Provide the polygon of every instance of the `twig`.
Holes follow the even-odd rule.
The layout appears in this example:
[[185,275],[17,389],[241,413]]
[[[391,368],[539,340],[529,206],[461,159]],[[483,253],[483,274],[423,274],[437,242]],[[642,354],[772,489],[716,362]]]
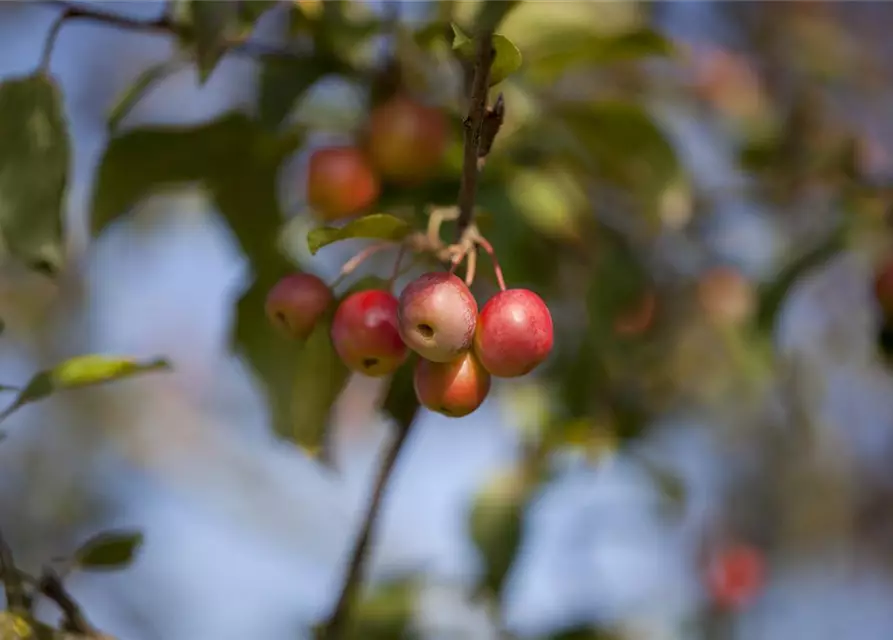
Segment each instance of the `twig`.
[[369,246],[360,251],[343,265],[337,278],[330,286],[333,288],[339,285],[344,279],[350,275],[364,262],[373,255],[387,249],[395,247],[394,243],[390,241],[384,241]]
[[[387,450],[373,486],[372,498],[365,514],[357,542],[350,559],[346,578],[332,615],[320,631],[319,637],[325,640],[339,640],[344,637],[349,619],[350,608],[361,585],[363,569],[373,529],[377,521],[383,497],[400,454],[411,430],[411,426],[400,429],[396,438]],[[481,124],[485,113],[490,68],[494,55],[492,44],[493,29],[488,29],[479,33],[470,113],[465,126],[465,141],[463,173],[459,196],[458,233],[460,238],[464,236],[464,231],[473,221],[476,188],[478,152],[480,145]]]
[[[60,9],[61,13],[53,24],[47,36],[41,58],[40,69],[45,72],[49,67],[54,47],[62,27],[67,22],[75,20],[87,20],[121,29],[146,33],[185,37],[190,35],[192,31],[190,25],[177,23],[171,16],[169,11],[165,11],[160,17],[152,19],[138,19],[62,0],[40,0],[47,7]],[[254,57],[266,56],[293,59],[302,59],[301,55],[259,43],[237,40],[229,43],[228,52]]]
[[42,595],[56,603],[63,612],[63,630],[91,636],[97,635],[97,631],[87,620],[79,606],[65,588],[61,580],[53,570],[46,568],[38,583],[38,589]]
[[19,571],[16,566],[11,548],[5,538],[0,533],[0,572],[2,572],[2,580],[4,587],[7,604],[7,608],[12,611],[20,612],[27,611],[29,599],[24,587]]
[[466,229],[473,221],[477,186],[479,151],[481,147],[481,134],[482,124],[485,116],[491,66],[494,58],[494,52],[492,44],[493,28],[480,32],[477,41],[469,113],[464,122],[464,145],[463,168],[458,199],[459,215],[457,219],[457,238],[461,238]]
[[371,539],[372,530],[376,524],[385,492],[399,456],[410,432],[410,428],[400,429],[394,441],[386,451],[375,481],[372,496],[363,520],[359,536],[349,562],[346,579],[333,613],[319,636],[324,640],[336,640],[345,636],[351,606],[361,585],[363,567]]

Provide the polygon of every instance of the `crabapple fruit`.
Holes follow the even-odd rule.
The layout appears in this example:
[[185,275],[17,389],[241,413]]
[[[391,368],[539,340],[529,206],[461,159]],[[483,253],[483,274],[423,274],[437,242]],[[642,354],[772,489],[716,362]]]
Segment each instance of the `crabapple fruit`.
[[873,285],[875,298],[885,318],[889,318],[893,317],[893,258],[888,258],[878,266],[875,272]]
[[756,595],[763,585],[765,578],[765,570],[763,556],[758,550],[748,545],[738,544],[723,550],[712,560],[707,569],[706,581],[711,597],[719,606],[729,609],[740,609],[748,604]]
[[379,179],[361,150],[353,146],[337,146],[318,149],[313,152],[309,160],[307,179],[307,202],[319,218],[328,221],[340,220],[357,214],[371,205],[378,197],[380,193]]
[[538,295],[527,289],[508,289],[493,296],[484,306],[478,319],[474,340],[475,351],[483,366],[494,376],[508,378],[523,376],[530,372],[547,358],[553,347],[553,324],[550,312],[546,304]]
[[299,340],[306,340],[322,316],[332,303],[334,299],[331,289],[316,275],[308,273],[295,273],[283,277],[270,290],[266,299],[265,310],[271,322],[287,336]]
[[421,404],[430,410],[451,417],[463,417],[475,411],[483,402],[490,391],[491,377],[471,351],[467,351],[454,361],[441,363],[420,358],[416,364],[413,379],[416,396]]
[[418,102],[404,95],[397,95],[374,109],[369,119],[366,142],[371,163],[385,179],[398,183],[411,184],[420,182],[431,176],[442,161],[446,148],[448,136],[447,122],[441,110]]
[[721,325],[739,325],[749,320],[756,311],[758,303],[756,291],[750,281],[736,268],[729,266],[718,266],[710,269],[700,276],[697,286],[697,296],[701,307],[711,321]]
[[453,274],[446,272],[431,272],[422,275],[405,287],[399,298],[398,319],[400,334],[408,347],[426,359],[435,362],[450,362],[472,347],[478,309],[476,300],[464,282]]
[[337,354],[348,368],[371,377],[379,377],[392,373],[407,359],[408,351],[400,337],[397,325],[397,299],[388,291],[374,289],[356,292],[346,297],[337,308],[331,330],[331,337]]

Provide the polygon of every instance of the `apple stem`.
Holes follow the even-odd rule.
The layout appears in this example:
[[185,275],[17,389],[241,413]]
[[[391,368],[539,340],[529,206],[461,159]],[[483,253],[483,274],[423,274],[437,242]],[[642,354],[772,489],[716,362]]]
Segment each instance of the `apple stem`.
[[396,281],[400,274],[400,269],[406,250],[406,244],[401,244],[397,254],[391,276],[388,281],[388,289],[392,291]]
[[468,252],[466,256],[466,275],[465,280],[466,286],[471,287],[473,283],[475,276],[477,257],[477,252],[476,247],[472,247]]
[[334,288],[341,284],[345,278],[352,274],[363,262],[373,255],[379,252],[394,246],[394,243],[390,241],[384,241],[367,247],[355,254],[351,259],[344,263],[338,277],[330,286]]
[[491,259],[495,276],[499,287],[501,291],[506,291],[506,286],[501,267],[495,253],[495,251],[489,241],[485,238],[479,235],[476,240],[476,241],[489,255]]

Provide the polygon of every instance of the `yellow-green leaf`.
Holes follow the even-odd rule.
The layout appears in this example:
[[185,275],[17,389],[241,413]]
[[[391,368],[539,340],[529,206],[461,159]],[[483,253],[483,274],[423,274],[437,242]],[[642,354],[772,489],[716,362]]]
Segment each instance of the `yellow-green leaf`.
[[170,369],[170,363],[164,359],[158,359],[147,361],[140,361],[130,358],[115,358],[98,355],[82,355],[67,360],[50,369],[36,373],[20,392],[12,404],[0,414],[1,421],[23,406],[43,399],[58,391],[97,385],[127,378],[146,373]]
[[[510,75],[519,69],[522,63],[522,55],[519,49],[509,39],[502,35],[495,34],[492,40],[495,56],[491,67],[489,85],[493,86],[503,81]],[[452,24],[454,38],[452,47],[467,58],[473,58],[475,54],[475,44],[457,25]]]
[[341,227],[320,227],[312,230],[308,233],[307,240],[309,251],[314,255],[323,247],[338,241],[357,238],[386,240],[397,242],[403,239],[412,231],[412,227],[407,221],[389,214],[372,214],[352,221]]

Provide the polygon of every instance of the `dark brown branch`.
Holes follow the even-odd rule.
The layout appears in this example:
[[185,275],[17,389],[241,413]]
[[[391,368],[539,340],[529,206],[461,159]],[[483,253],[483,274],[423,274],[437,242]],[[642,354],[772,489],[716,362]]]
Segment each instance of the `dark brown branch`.
[[[40,68],[44,71],[48,69],[54,46],[63,25],[68,22],[76,20],[87,20],[119,29],[171,36],[188,37],[191,33],[190,25],[177,23],[167,10],[159,17],[154,19],[139,19],[62,0],[41,0],[44,6],[61,10],[59,17],[53,24],[47,37],[42,55]],[[229,43],[228,52],[254,57],[266,56],[297,59],[302,57],[297,54],[260,44],[240,40]]]
[[96,635],[97,631],[87,620],[79,606],[65,588],[60,578],[51,569],[45,569],[38,583],[38,589],[40,593],[57,604],[63,613],[63,630],[91,636]]
[[473,221],[477,186],[479,150],[481,146],[481,133],[486,111],[490,72],[495,53],[492,44],[493,29],[488,29],[476,35],[476,51],[474,65],[474,71],[468,115],[465,120],[463,168],[458,198],[459,216],[457,220],[457,242]]
[[362,583],[362,574],[371,539],[372,531],[377,521],[385,492],[399,456],[410,432],[411,428],[400,428],[396,438],[386,451],[375,481],[371,498],[362,522],[362,526],[349,563],[344,585],[332,615],[320,634],[321,640],[335,640],[344,637],[349,619],[350,608]]
[[13,554],[11,548],[5,538],[0,533],[0,572],[2,572],[2,580],[4,587],[7,604],[7,608],[11,611],[23,612],[28,610],[29,599],[24,587],[19,571],[15,564]]

